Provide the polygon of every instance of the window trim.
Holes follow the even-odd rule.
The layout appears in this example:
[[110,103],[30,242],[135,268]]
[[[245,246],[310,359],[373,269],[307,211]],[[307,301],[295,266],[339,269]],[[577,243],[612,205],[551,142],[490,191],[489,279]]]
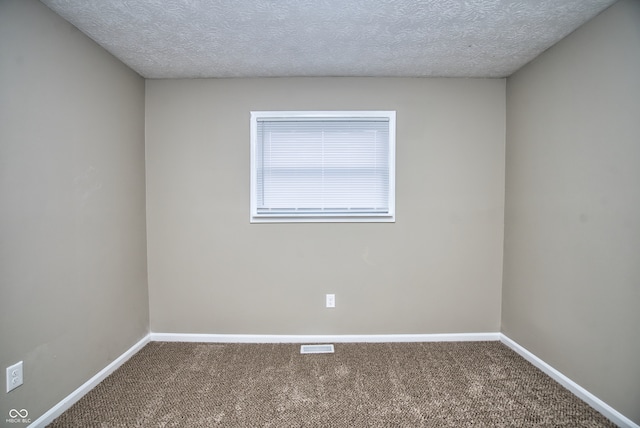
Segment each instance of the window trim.
[[[251,149],[250,158],[250,223],[285,223],[314,222],[321,223],[344,222],[395,222],[395,169],[396,111],[251,111],[250,134]],[[286,213],[280,214],[274,213],[266,214],[258,213],[257,198],[257,172],[256,163],[258,127],[258,122],[266,119],[283,120],[328,119],[346,120],[353,119],[372,119],[374,118],[388,120],[389,142],[389,203],[388,212],[382,213],[334,214],[308,214],[298,213],[294,214]]]

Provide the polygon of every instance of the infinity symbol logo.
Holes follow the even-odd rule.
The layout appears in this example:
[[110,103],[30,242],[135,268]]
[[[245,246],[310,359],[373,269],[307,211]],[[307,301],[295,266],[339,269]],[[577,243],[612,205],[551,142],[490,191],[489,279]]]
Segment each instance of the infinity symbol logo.
[[28,411],[25,409],[18,410],[14,409],[11,409],[9,412],[9,416],[12,418],[26,418],[28,415]]

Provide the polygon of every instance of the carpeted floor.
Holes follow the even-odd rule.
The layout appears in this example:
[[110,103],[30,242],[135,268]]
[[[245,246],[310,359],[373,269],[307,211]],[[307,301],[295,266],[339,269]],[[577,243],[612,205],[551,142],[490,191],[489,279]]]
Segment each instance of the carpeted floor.
[[152,342],[143,349],[52,423],[50,427],[413,427],[614,427],[608,420],[500,342],[391,343],[377,344],[335,344],[335,354],[299,354],[300,344],[217,344]]

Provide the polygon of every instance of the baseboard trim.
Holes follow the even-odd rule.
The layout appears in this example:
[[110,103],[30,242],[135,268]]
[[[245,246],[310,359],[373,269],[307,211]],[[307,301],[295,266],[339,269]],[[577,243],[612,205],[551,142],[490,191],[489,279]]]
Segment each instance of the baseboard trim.
[[570,379],[526,349],[502,333],[487,333],[420,334],[345,335],[263,335],[241,334],[190,334],[168,333],[150,333],[94,376],[28,426],[34,428],[44,427],[49,424],[151,341],[225,343],[318,343],[322,342],[345,343],[420,342],[484,341],[500,341],[520,355],[605,416],[618,426],[626,428],[640,428],[638,425]]
[[606,417],[619,427],[630,428],[640,428],[639,426],[603,401],[554,368],[513,340],[501,333],[500,336],[500,341],[513,350],[542,371]]
[[328,342],[339,343],[370,343],[393,342],[438,342],[461,341],[499,341],[501,333],[464,333],[442,334],[391,334],[369,335],[264,335],[242,334],[191,334],[169,333],[157,333],[151,332],[150,337],[151,341],[181,342],[228,343],[322,343]]
[[103,380],[128,360],[147,344],[150,342],[150,335],[147,335],[139,341],[99,372],[45,413],[29,425],[29,428],[35,428],[44,427],[52,422],[80,399]]

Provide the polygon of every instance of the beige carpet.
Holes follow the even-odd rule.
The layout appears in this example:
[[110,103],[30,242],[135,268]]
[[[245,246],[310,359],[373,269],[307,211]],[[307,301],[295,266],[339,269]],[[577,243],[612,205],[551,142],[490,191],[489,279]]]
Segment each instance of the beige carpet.
[[51,424],[52,427],[380,427],[603,427],[614,426],[605,418],[500,342],[345,344],[336,344],[336,354],[299,354],[299,344],[215,344],[154,342],[149,344]]

